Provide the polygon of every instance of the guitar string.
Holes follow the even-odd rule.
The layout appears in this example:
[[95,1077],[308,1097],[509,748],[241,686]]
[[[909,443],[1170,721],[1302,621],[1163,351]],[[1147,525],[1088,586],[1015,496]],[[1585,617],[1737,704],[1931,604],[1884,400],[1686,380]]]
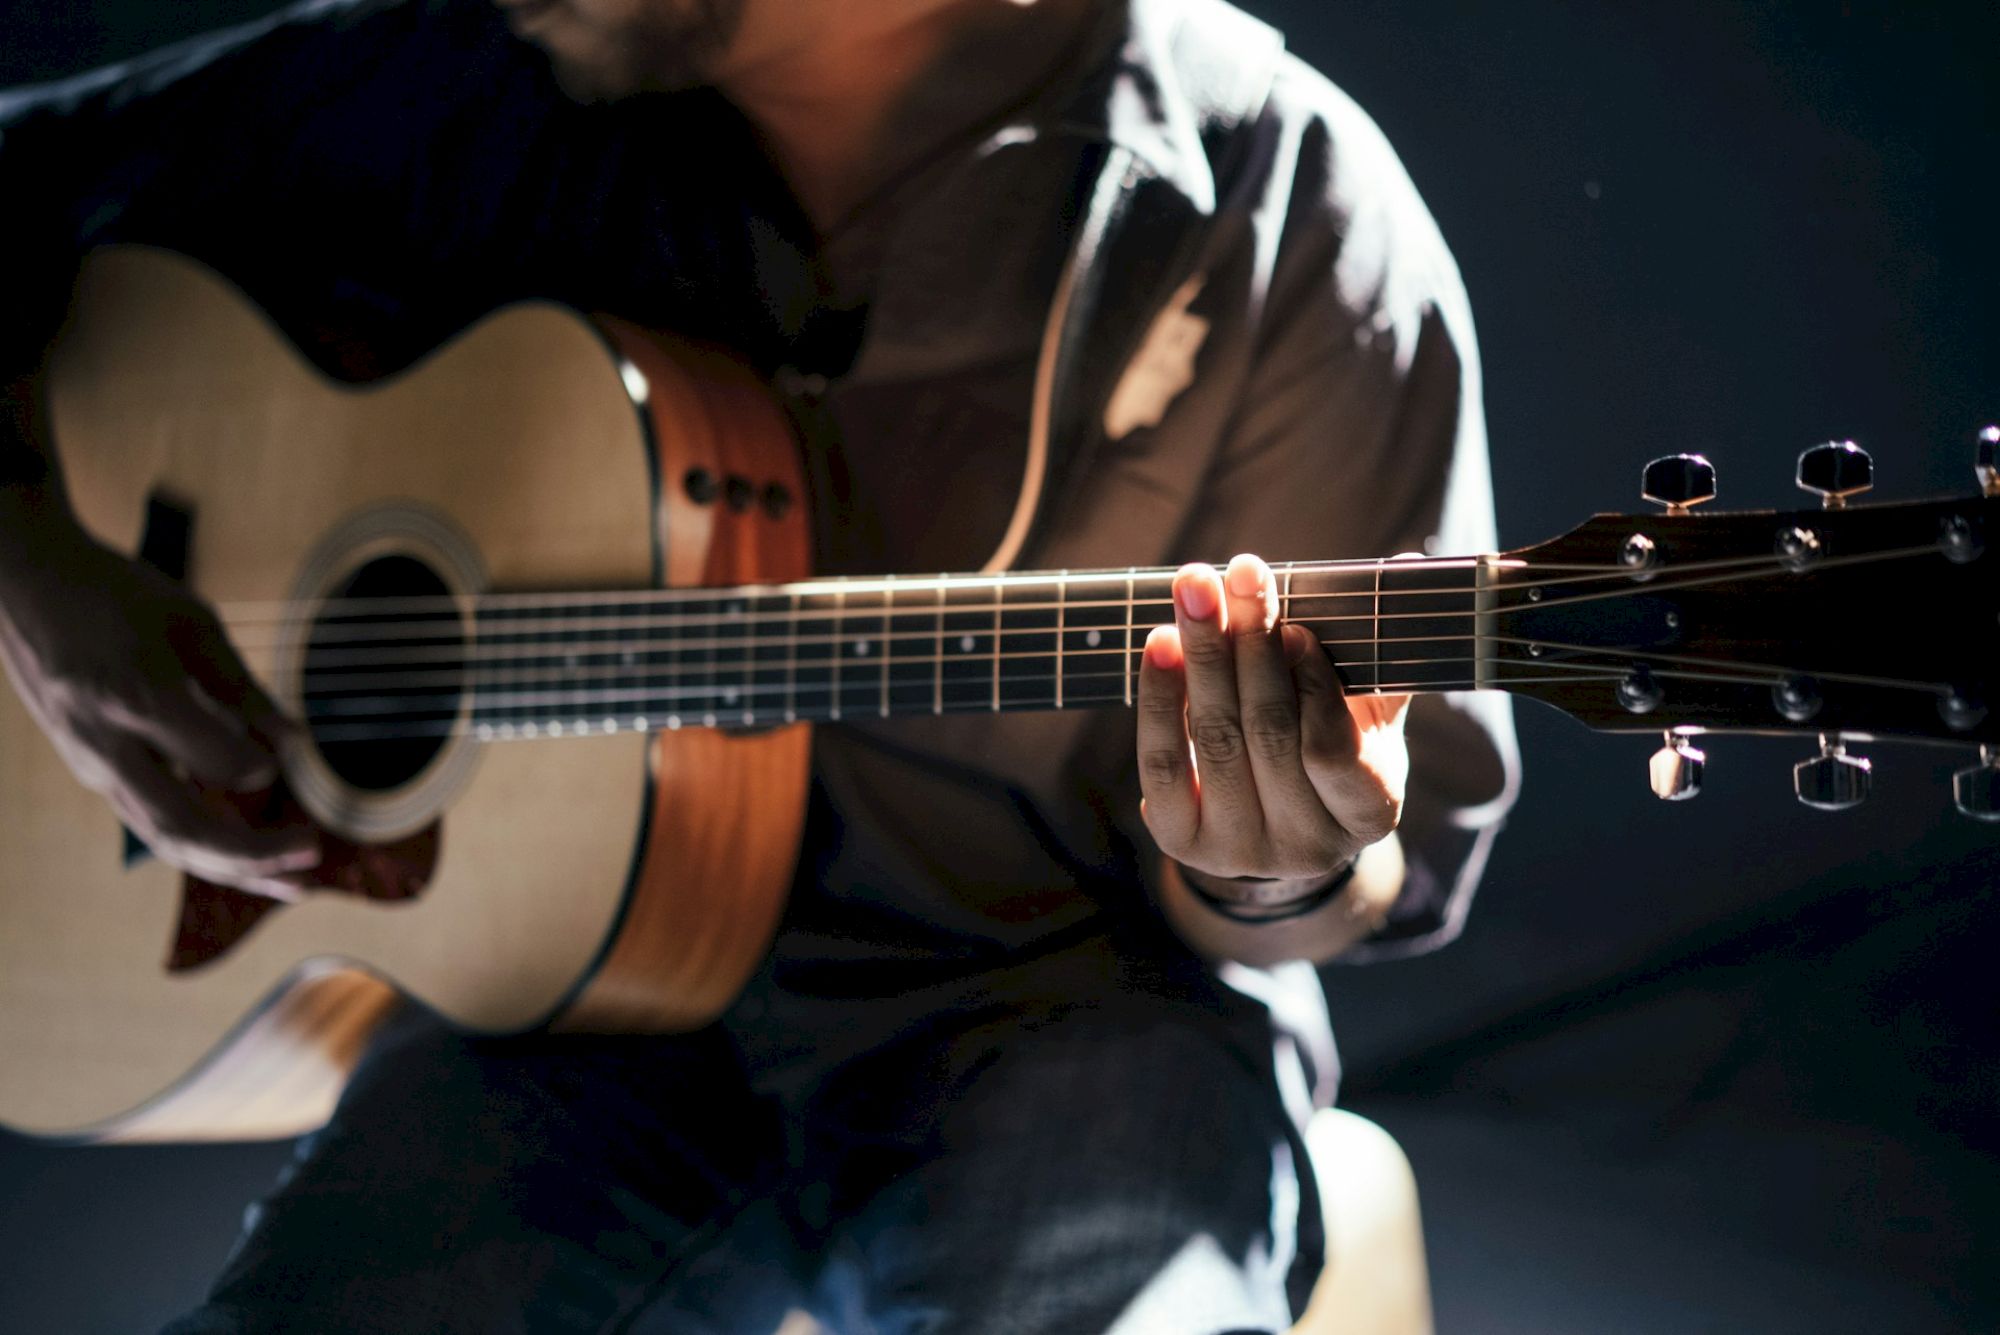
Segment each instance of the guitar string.
[[[1734,571],[1700,578],[1660,576],[1631,586],[1470,611],[1443,610],[1288,618],[1303,624],[1389,620],[1443,620],[1512,615],[1550,610],[1608,598],[1640,597],[1737,578],[1753,579],[1795,573],[1784,561],[1767,558],[1767,569],[1751,572]],[[526,644],[506,643],[508,636],[533,632],[489,629],[474,636],[474,657],[542,657],[565,653],[579,654],[668,649],[695,652],[759,642],[745,637],[696,641],[678,638],[680,628],[660,621],[647,628],[669,637],[663,641],[545,640]],[[828,615],[786,615],[775,620],[791,626],[823,620],[836,625],[835,634],[791,639],[809,644],[897,638],[938,639],[935,629],[897,631],[886,629],[890,617],[933,619],[943,615],[977,614],[981,609],[935,607],[926,609],[827,609]],[[378,650],[355,648],[315,651],[315,659],[343,666],[375,664],[386,666],[434,658],[445,662],[464,661],[454,656],[464,653],[462,631],[452,644],[404,646],[397,642],[406,637],[389,637],[373,642],[397,646]],[[1930,546],[1817,560],[1814,569],[1925,555],[1936,550]],[[885,627],[876,635],[860,636],[840,623],[857,619],[880,619]],[[1001,635],[1049,633],[1053,627],[1000,627]],[[1404,591],[1406,596],[1448,596],[1444,591]],[[1329,594],[1316,597],[1368,597],[1360,594]],[[968,631],[972,628],[954,628],[946,634]],[[599,634],[611,627],[593,626]],[[1312,595],[1295,595],[1292,603]],[[745,621],[720,623],[734,627]],[[1005,605],[984,610],[999,612]],[[1118,604],[1121,609],[1141,604]]]
[[[919,631],[755,639],[708,640],[685,643],[668,640],[652,642],[642,650],[628,642],[552,645],[501,645],[467,658],[445,659],[420,670],[391,675],[385,671],[325,670],[301,672],[304,682],[353,682],[373,686],[460,680],[466,672],[519,670],[578,675],[627,675],[701,668],[704,663],[637,661],[641,653],[648,658],[693,652],[742,651],[746,657],[729,660],[737,665],[750,661],[780,667],[789,661],[806,670],[841,663],[878,668],[885,657],[894,665],[923,665],[1034,656],[1079,658],[1108,653],[1139,652],[1144,640],[1131,647],[1087,643],[1090,631],[1123,631],[1118,627],[1064,627],[1064,638],[1086,637],[1085,648],[1005,649],[1007,643],[1038,635],[1056,638],[1058,630],[1053,627],[998,631],[1001,649],[986,647],[995,634],[990,628],[979,631]],[[1437,642],[1478,638],[1473,633],[1321,641],[1338,646]],[[958,653],[897,654],[896,644],[958,640],[962,645]],[[798,657],[796,649],[830,650],[865,645],[866,653],[822,652],[811,658]],[[1371,618],[1293,618],[1290,624],[1317,625],[1330,620],[1367,621]],[[610,655],[633,656],[630,662],[589,663]],[[341,695],[340,690],[306,690],[307,698]],[[526,666],[530,660],[561,657],[564,663]],[[786,653],[773,664],[764,654]]]
[[[418,682],[414,674],[382,680],[363,673],[344,675],[355,680],[362,690],[312,690],[301,693],[303,701],[320,702],[409,697],[426,689],[440,695],[478,694],[483,687],[521,688],[547,686],[586,696],[600,688],[571,686],[574,681],[618,679],[672,683],[708,679],[693,689],[714,691],[741,684],[757,673],[822,672],[838,664],[856,667],[856,680],[839,683],[842,690],[880,690],[886,674],[900,667],[929,670],[942,664],[961,663],[979,667],[997,660],[1067,662],[1116,656],[1138,658],[1144,648],[1103,647],[1057,651],[1053,648],[991,651],[977,646],[962,656],[916,655],[888,659],[848,657],[713,660],[702,663],[664,663],[642,669],[622,664],[591,667],[529,668],[473,668],[469,672],[435,671]],[[1366,642],[1340,642],[1337,646],[1477,642],[1526,648],[1533,654],[1555,653],[1644,660],[1649,668],[1658,662],[1709,668],[1727,667],[1766,675],[1773,682],[1796,676],[1872,688],[1944,693],[1951,683],[1911,678],[1888,678],[1836,670],[1806,670],[1793,666],[1670,653],[1654,650],[1624,651],[1517,636],[1475,634],[1389,638]],[[1064,670],[1038,678],[1031,674],[1001,675],[1002,684],[1020,680],[1078,680],[1096,676],[1125,677],[1129,669],[1107,674]],[[1478,655],[1380,659],[1380,665],[1451,664],[1482,661]],[[832,685],[832,674],[808,686],[810,690]],[[992,674],[981,671],[976,680],[989,683]],[[916,685],[886,678],[891,687]],[[1547,666],[1570,666],[1549,658]],[[725,673],[741,681],[724,681]]]
[[[288,629],[325,622],[314,637],[317,641],[378,638],[402,641],[421,638],[422,622],[388,609],[415,602],[437,610],[423,619],[444,623],[435,630],[441,639],[461,636],[466,615],[497,618],[512,633],[559,633],[568,629],[675,628],[803,619],[821,611],[836,615],[901,615],[1053,612],[1058,609],[1171,607],[1171,596],[1100,599],[1059,598],[1056,602],[1034,602],[932,603],[902,607],[845,606],[851,590],[834,587],[841,581],[771,584],[548,596],[492,594],[402,599],[339,599],[310,604],[267,604],[291,609],[287,616],[265,619],[224,617],[227,626]],[[652,603],[746,604],[777,599],[835,599],[833,606],[800,606],[768,611],[735,610],[720,617],[684,612],[617,618],[558,614],[545,621],[501,618],[517,597],[542,599],[534,605],[567,613],[579,606],[642,607]],[[1606,579],[1646,579],[1645,573],[1621,565],[1606,567],[1544,567],[1556,569],[1589,569],[1589,573],[1500,586],[1506,592],[1524,592]],[[1351,573],[1476,570],[1477,558],[1454,558],[1436,563],[1378,562]],[[1744,568],[1782,560],[1768,554],[1675,565],[1675,575]],[[872,591],[891,597],[896,593],[940,592],[939,580],[958,580],[963,577],[912,577]],[[1376,598],[1372,577],[1366,589],[1297,592],[1290,601],[1356,599],[1372,601]],[[1383,597],[1446,597],[1475,591],[1467,587],[1430,589],[1383,589]],[[975,591],[993,587],[993,580],[964,580],[962,587]],[[1278,566],[1276,574],[1322,573],[1326,570]],[[346,618],[326,609],[347,605],[361,610]],[[1172,574],[1156,572],[1131,578],[1169,580]],[[362,610],[379,616],[378,623],[358,619]],[[1048,578],[1072,582],[1085,576],[1067,575]],[[868,583],[885,584],[879,576]]]
[[[319,743],[373,741],[422,736],[478,735],[484,740],[617,734],[623,732],[676,730],[688,726],[728,726],[738,720],[752,725],[799,721],[839,721],[841,717],[864,718],[881,716],[878,707],[846,709],[830,698],[825,703],[787,710],[759,711],[727,708],[702,711],[700,718],[650,710],[627,723],[615,718],[564,720],[483,720],[467,717],[465,712],[408,716],[410,721],[390,726],[348,721],[313,730]],[[1593,673],[1581,664],[1576,674],[1548,676],[1514,675],[1488,679],[1485,684],[1469,678],[1438,682],[1398,681],[1364,689],[1367,694],[1469,690],[1491,685],[1508,686],[1609,682],[1623,680],[1623,673]],[[907,711],[952,714],[994,713],[983,692],[977,704],[951,701],[942,709]],[[1032,702],[1003,702],[1001,712],[1051,709],[1051,705],[1039,699]],[[1668,679],[1711,680],[1710,675],[1671,669],[1654,674]],[[1121,703],[1123,697],[1114,691],[1101,697],[1076,702],[1083,708]],[[1737,683],[1762,685],[1760,680]]]
[[[709,725],[733,719],[814,718],[831,721],[882,716],[873,696],[865,706],[854,706],[829,691],[820,693],[820,698],[783,709],[745,709],[742,704],[679,712],[653,694],[638,692],[630,703],[645,707],[628,713],[639,721],[626,726],[615,718],[537,719],[482,719],[457,710],[362,716],[315,729],[314,736],[322,741],[405,736],[438,731],[433,725],[449,721],[453,731],[488,734],[501,739],[515,733],[560,735],[640,730],[641,721],[647,731]],[[975,699],[946,697],[941,710],[934,705],[895,712],[972,714],[994,712],[988,692],[981,691]],[[1369,694],[1470,688],[1470,681],[1451,680],[1436,686],[1425,682],[1390,682],[1363,692]],[[1508,685],[1617,679],[1618,675],[1559,674],[1543,677],[1510,677]],[[1025,701],[1004,701],[999,712],[1052,708],[1052,695]],[[1123,695],[1108,685],[1106,695],[1076,702],[1083,707],[1120,703]],[[1120,680],[1119,674],[1095,674],[1106,684]],[[749,688],[751,692],[778,693],[782,687]],[[376,723],[375,719],[395,721],[395,727]]]
[[[428,719],[496,709],[539,709],[562,706],[563,720],[535,719],[536,723],[561,727],[573,721],[589,724],[584,712],[601,716],[604,709],[619,704],[666,708],[671,716],[677,701],[700,706],[683,712],[712,718],[755,705],[758,697],[786,697],[795,713],[798,691],[787,683],[745,681],[736,683],[708,683],[678,686],[597,688],[590,690],[517,691],[514,683],[496,683],[493,689],[463,694],[441,713],[442,700],[413,702],[397,697],[353,697],[345,703],[361,708],[320,712],[315,718],[336,717],[345,722],[325,725],[335,728],[361,720]],[[807,699],[823,698],[856,715],[933,712],[944,696],[933,681],[889,683],[886,692],[878,679],[867,683],[829,684],[809,690]],[[1489,684],[1518,685],[1520,676],[1495,678],[1492,669],[1550,670],[1567,673],[1548,680],[1625,680],[1627,671],[1601,664],[1519,661],[1488,665]],[[1649,669],[1653,676],[1769,688],[1785,678],[1737,671],[1698,671],[1683,667]],[[1350,692],[1391,694],[1404,689],[1430,691],[1457,689],[1435,681],[1413,679],[1393,683],[1352,685]],[[1402,668],[1478,666],[1478,658],[1388,660],[1382,665]],[[1023,672],[1002,683],[1017,690],[1040,686],[1052,700],[1055,674]],[[1126,675],[1121,671],[1064,674],[1065,689],[1093,682],[1122,684]],[[990,699],[986,680],[952,682],[952,686],[978,688],[981,702]],[[407,708],[368,709],[377,700],[386,705],[414,705]],[[486,720],[498,724],[523,720]]]
[[[327,599],[319,607],[407,611],[456,610],[469,596],[497,610],[553,608],[600,603],[713,602],[759,594],[831,596],[837,592],[854,593],[1029,588],[1041,585],[1123,584],[1129,580],[1171,581],[1180,567],[1130,567],[992,575],[946,573],[862,576],[827,576],[723,586],[680,586],[570,592],[511,592]],[[1374,558],[1317,562],[1282,562],[1271,567],[1279,574],[1353,573],[1371,575],[1378,566],[1411,571],[1474,570],[1484,558],[1518,568],[1522,563],[1507,557],[1456,556],[1394,560]],[[216,605],[242,623],[295,620],[296,600],[232,600]],[[1617,574],[1623,566],[1551,562],[1540,568]],[[266,609],[269,616],[252,615]]]
[[[579,660],[577,667],[545,668],[541,671],[583,671],[580,660],[616,654],[681,654],[684,660],[677,664],[621,664],[616,667],[635,669],[630,675],[642,675],[655,670],[675,671],[714,670],[716,653],[741,651],[753,655],[759,650],[775,651],[782,646],[796,663],[798,646],[814,648],[852,644],[872,649],[877,642],[922,641],[938,643],[951,635],[928,628],[916,631],[893,631],[885,629],[870,635],[855,635],[851,626],[844,634],[759,640],[747,637],[724,640],[631,642],[627,641],[546,642],[525,644],[500,644],[485,640],[476,643],[469,658],[448,656],[428,667],[431,674],[472,663],[472,670],[505,671],[508,661],[519,663],[518,671],[532,671],[526,661],[558,657]],[[1417,619],[1446,622],[1552,609],[1610,597],[1638,596],[1648,591],[1645,587],[1576,595],[1534,604],[1497,608],[1484,612],[1437,612],[1425,614],[1387,614],[1384,619]],[[327,673],[323,671],[302,673],[302,678],[366,676],[376,688],[428,680],[420,673]],[[434,656],[436,649],[445,649],[450,656],[467,652],[457,646],[433,646],[430,655],[423,650],[371,655],[363,660],[386,668]],[[883,656],[849,656],[831,654],[799,663],[808,668],[841,664],[869,664],[865,671],[878,671]],[[1378,644],[1478,638],[1474,636],[1445,634],[1408,637],[1380,637],[1331,643]],[[897,657],[890,648],[891,663],[934,664],[967,661],[946,653]],[[1020,657],[1059,655],[1064,658],[1101,652],[1125,652],[1121,647],[1109,650],[1064,648],[1060,649],[1016,651]],[[1055,627],[1001,629],[997,634],[1002,646],[1008,639],[1034,635],[1059,635]],[[1705,578],[1658,582],[1652,589],[1664,591],[1709,583],[1731,576],[1710,576]],[[1298,624],[1309,626],[1340,622],[1372,621],[1371,616],[1291,618]],[[1588,646],[1541,639],[1547,646],[1574,652],[1612,652]],[[975,647],[966,657],[1005,657],[1008,652],[996,645],[996,650]],[[977,647],[997,632],[986,629],[971,633]],[[687,654],[710,654],[709,663],[687,663]],[[1075,635],[1080,628],[1065,627],[1061,634]],[[1887,557],[1854,557],[1846,560],[1883,559]],[[1907,550],[1901,555],[1910,555],[1924,548]],[[318,693],[308,689],[304,694],[309,698]],[[1798,667],[1781,670],[1798,673]]]
[[[562,678],[474,681],[467,690],[437,692],[437,698],[471,698],[474,707],[523,707],[543,703],[566,703],[573,700],[650,699],[726,699],[734,695],[783,693],[797,688],[782,683],[758,682],[746,676],[735,680],[693,681],[681,676],[662,676],[657,685],[640,686],[623,683],[584,688],[562,688]],[[1001,688],[1047,685],[1052,689],[1059,675],[1065,686],[1086,682],[1123,682],[1129,670],[1122,666],[1112,671],[1017,672],[1001,675]],[[422,714],[433,701],[406,694],[371,693],[308,697],[321,702],[315,718],[348,712],[342,706],[378,703],[412,704],[407,713]],[[940,688],[976,688],[990,695],[991,674],[940,680],[927,673],[921,681],[887,681],[891,693],[920,690],[928,700]],[[884,683],[878,663],[862,679],[835,683],[830,676],[803,687],[805,693],[880,696]],[[1417,667],[1432,665],[1455,667],[1480,661],[1474,656],[1460,655],[1440,658],[1385,659],[1380,666]],[[1054,658],[1054,654],[1020,652],[1001,655],[1019,662]],[[1088,657],[1124,656],[1125,650],[1089,650]],[[932,660],[898,660],[899,664],[929,669]],[[400,711],[390,710],[378,714],[357,711],[359,717],[391,717]],[[758,671],[783,673],[786,664],[763,665]],[[994,655],[981,653],[968,662],[990,663]],[[1549,667],[1564,668],[1573,665],[1552,662]],[[799,667],[826,666],[824,662]]]
[[[985,700],[995,680],[989,675],[955,681],[858,681],[817,683],[803,690],[783,681],[709,681],[537,689],[537,681],[499,681],[452,694],[452,714],[461,709],[538,709],[575,718],[618,703],[693,701],[709,714],[740,706],[745,697],[837,697],[862,701],[857,713],[880,713],[884,702],[939,698],[945,686],[977,690]],[[387,719],[430,716],[445,699],[415,699],[406,695],[347,695],[336,705],[321,705],[311,713],[314,719]],[[1692,659],[1693,666],[1647,666],[1650,673],[1746,685],[1779,685],[1787,675],[1748,669],[1724,672]],[[1624,679],[1629,670],[1606,664],[1488,664],[1488,671],[1517,667],[1592,674],[1592,679]],[[1002,700],[1008,691],[1040,686],[1052,700],[1057,675],[1041,671],[1019,671],[998,676]],[[1127,671],[1072,671],[1061,676],[1066,692],[1096,681],[1124,684]],[[1401,683],[1355,683],[1347,688],[1362,694],[1399,689],[1453,689],[1434,680],[1413,678]],[[1452,668],[1471,663],[1476,672],[1480,659],[1463,657],[1384,661],[1384,668]],[[1845,679],[1847,684],[1942,694],[1942,683]],[[922,703],[902,703],[891,712],[922,711]]]

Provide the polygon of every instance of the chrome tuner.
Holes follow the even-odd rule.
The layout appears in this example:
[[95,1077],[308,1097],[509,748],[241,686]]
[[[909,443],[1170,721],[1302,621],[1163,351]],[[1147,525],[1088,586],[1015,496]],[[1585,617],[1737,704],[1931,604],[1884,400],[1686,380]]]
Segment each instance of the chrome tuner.
[[1796,478],[1799,488],[1821,497],[1824,507],[1828,509],[1844,508],[1849,497],[1865,492],[1873,486],[1871,455],[1852,441],[1824,443],[1804,451],[1798,459]]
[[1990,425],[1980,431],[1977,438],[1975,472],[1983,494],[1989,497],[2000,496],[2000,425]]
[[1955,774],[1953,781],[1954,804],[1959,812],[1973,819],[1991,822],[2000,821],[2000,747],[1982,746],[1979,753],[1980,763]]
[[1651,758],[1649,765],[1650,786],[1656,797],[1666,801],[1681,801],[1695,797],[1700,793],[1706,753],[1691,745],[1686,735],[1669,731],[1665,735],[1665,743]]
[[1806,805],[1823,810],[1841,810],[1858,805],[1870,794],[1872,766],[1867,758],[1847,755],[1844,745],[1837,735],[1822,733],[1820,737],[1820,755],[1794,765],[1794,786],[1798,800]]
[[1644,469],[1642,481],[1642,498],[1663,505],[1669,515],[1685,515],[1695,506],[1713,499],[1717,493],[1715,469],[1708,459],[1698,454],[1677,454],[1654,459]]

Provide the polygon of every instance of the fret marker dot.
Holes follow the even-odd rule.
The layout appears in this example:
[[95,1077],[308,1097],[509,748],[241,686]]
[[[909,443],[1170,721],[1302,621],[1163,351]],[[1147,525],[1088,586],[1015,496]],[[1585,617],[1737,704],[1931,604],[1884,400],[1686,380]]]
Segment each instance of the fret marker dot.
[[734,687],[726,687],[723,691],[723,700],[726,705],[733,706],[738,703],[739,695],[738,689]]
[[682,725],[682,721],[678,715],[670,715],[667,720],[667,726],[669,730],[679,730]]
[[976,645],[976,638],[971,635],[962,635],[959,641],[959,647],[962,652],[969,653],[973,651]]
[[632,651],[627,650],[620,654],[621,665],[630,666],[636,662],[636,654]]
[[495,735],[494,728],[490,725],[480,725],[476,730],[478,739],[482,741],[492,741]]
[[565,664],[567,668],[574,670],[580,665],[580,660],[578,655],[574,654],[565,655]]
[[1101,644],[1102,636],[1100,630],[1092,629],[1087,632],[1085,638],[1087,646],[1093,648],[1097,648]]
[[564,735],[564,725],[560,722],[551,722],[548,726],[548,732],[551,737],[560,737]]
[[532,738],[538,735],[539,730],[537,725],[532,723],[528,723],[521,726],[521,734],[526,737]]
[[870,649],[870,641],[865,639],[855,641],[853,648],[855,656],[860,657],[866,657]]
[[615,718],[606,717],[602,722],[603,731],[607,734],[615,734],[618,730],[618,724]]
[[732,617],[736,617],[742,615],[743,611],[743,605],[739,602],[732,602],[727,605],[726,610],[727,614]]
[[649,719],[645,716],[639,716],[635,718],[633,726],[636,731],[644,732],[648,730],[650,725]]

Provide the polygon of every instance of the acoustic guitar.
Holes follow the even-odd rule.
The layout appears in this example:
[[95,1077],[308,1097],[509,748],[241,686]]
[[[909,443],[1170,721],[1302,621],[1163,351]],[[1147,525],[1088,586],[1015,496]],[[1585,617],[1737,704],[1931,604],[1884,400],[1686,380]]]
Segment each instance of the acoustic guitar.
[[[74,510],[93,534],[182,578],[217,610],[254,673],[309,734],[285,756],[280,791],[332,831],[327,890],[286,906],[193,880],[151,857],[66,767],[11,692],[0,692],[0,1124],[78,1140],[238,1138],[292,1134],[324,1119],[364,1039],[404,991],[469,1029],[671,1030],[702,1025],[727,1005],[765,950],[792,873],[807,791],[810,724],[871,715],[1129,706],[1146,628],[1169,618],[1171,569],[859,579],[811,579],[804,484],[789,425],[759,381],[724,357],[623,323],[532,303],[495,313],[395,380],[355,388],[326,380],[236,291],[188,259],[117,248],[88,261],[47,384]],[[1317,633],[1353,691],[1503,690],[1554,705],[1597,729],[1663,734],[1651,779],[1667,799],[1698,789],[1702,731],[1798,732],[1818,740],[1795,782],[1812,805],[1849,805],[1865,794],[1869,764],[1848,746],[1873,735],[1972,748],[1954,793],[1961,810],[1991,820],[1999,809],[2000,486],[1991,432],[1980,444],[1981,495],[1862,507],[1867,456],[1845,444],[1808,451],[1799,477],[1823,502],[1799,513],[1690,513],[1714,492],[1712,469],[1695,455],[1655,461],[1646,482],[1662,513],[1598,516],[1556,540],[1504,555],[1279,565],[1284,615]]]

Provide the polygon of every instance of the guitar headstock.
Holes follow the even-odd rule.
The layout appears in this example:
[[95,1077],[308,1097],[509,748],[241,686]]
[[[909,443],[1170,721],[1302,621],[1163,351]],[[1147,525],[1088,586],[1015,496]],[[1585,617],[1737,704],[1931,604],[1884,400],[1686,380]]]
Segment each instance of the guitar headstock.
[[1597,516],[1562,537],[1508,554],[1492,574],[1480,609],[1489,665],[1486,684],[1543,701],[1602,731],[1657,731],[1667,738],[1651,767],[1654,791],[1668,800],[1694,795],[1703,759],[1689,739],[1699,733],[1801,733],[1815,739],[1816,752],[1794,771],[1798,796],[1810,805],[1837,809],[1860,801],[1868,789],[1869,767],[1848,745],[1877,737],[1974,748],[1978,759],[1954,784],[1959,809],[1980,819],[2000,819],[2000,470],[1994,457],[2000,429],[1980,433],[1980,495],[1860,506],[1848,502],[1873,481],[1869,456],[1849,443],[1822,445],[1800,456],[1799,484],[1822,498],[1820,507],[1793,511],[1694,512],[1714,494],[1714,470],[1700,456],[1674,456],[1647,467],[1645,492],[1665,513]]

